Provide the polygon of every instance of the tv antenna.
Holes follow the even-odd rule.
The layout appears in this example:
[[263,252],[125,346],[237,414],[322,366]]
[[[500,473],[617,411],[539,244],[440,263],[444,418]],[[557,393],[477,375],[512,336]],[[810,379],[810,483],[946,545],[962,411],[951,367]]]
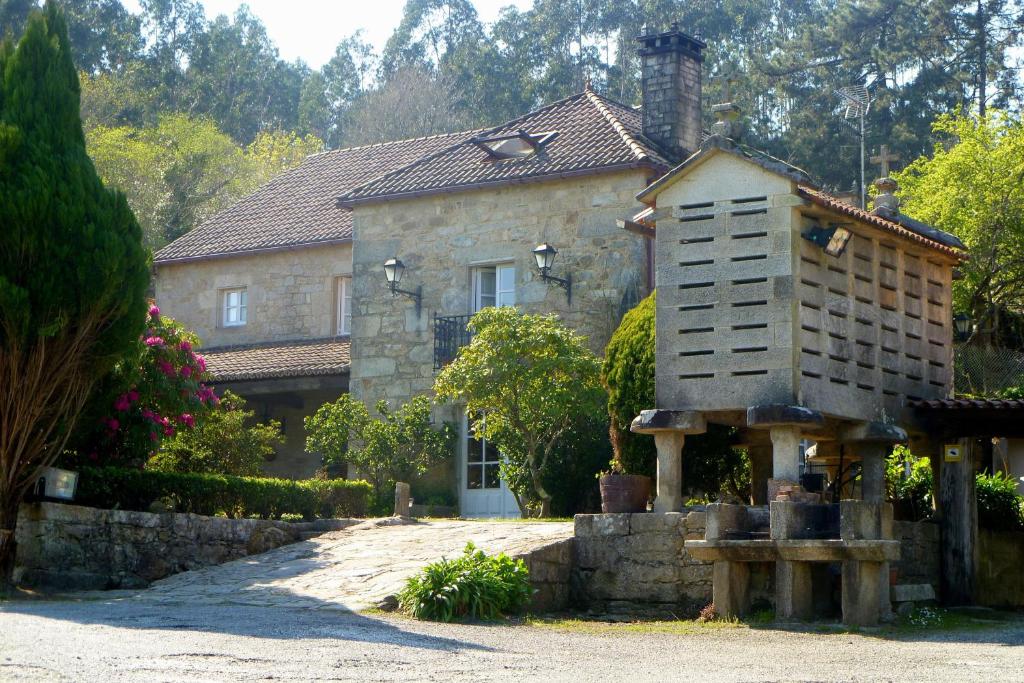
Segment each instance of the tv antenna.
[[[865,128],[866,116],[870,108],[871,98],[866,86],[860,85],[850,85],[834,91],[842,99],[844,122],[860,136],[860,182],[861,208],[866,209],[865,156]],[[860,121],[858,127],[849,122],[856,119]]]

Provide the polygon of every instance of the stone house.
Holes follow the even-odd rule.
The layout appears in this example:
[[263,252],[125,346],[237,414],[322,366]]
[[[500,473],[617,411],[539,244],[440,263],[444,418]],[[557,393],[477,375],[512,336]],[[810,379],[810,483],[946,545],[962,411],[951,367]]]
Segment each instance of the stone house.
[[[701,42],[675,30],[640,37],[643,66],[643,107],[638,110],[610,100],[589,89],[493,128],[328,152],[314,156],[155,254],[156,300],[164,311],[199,333],[215,382],[249,399],[260,415],[283,420],[287,444],[267,468],[269,474],[304,477],[320,466],[319,458],[305,453],[301,418],[346,390],[370,406],[382,398],[397,404],[430,390],[435,373],[466,340],[465,322],[473,312],[487,305],[517,305],[530,312],[556,312],[600,353],[623,313],[649,292],[653,282],[653,249],[643,230],[627,231],[619,226],[642,207],[635,195],[701,144]],[[497,476],[497,452],[470,438],[465,418],[452,408],[438,417],[460,421],[462,437],[458,458],[445,486],[456,490],[463,514],[480,516],[517,515],[516,504]],[[539,274],[532,251],[543,242],[558,250],[551,275],[571,281],[571,288],[556,287]],[[406,267],[400,287],[419,297],[394,296],[385,282],[384,261],[398,257]]]

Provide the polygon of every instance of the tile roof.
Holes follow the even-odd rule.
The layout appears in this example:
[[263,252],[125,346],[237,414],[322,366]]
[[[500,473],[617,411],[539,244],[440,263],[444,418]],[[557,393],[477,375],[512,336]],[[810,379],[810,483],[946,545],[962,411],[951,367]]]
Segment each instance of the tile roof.
[[959,399],[921,400],[912,400],[907,402],[908,407],[919,409],[940,410],[1019,410],[1024,409],[1024,400],[1010,399],[970,399],[963,398]]
[[188,233],[158,251],[154,259],[156,263],[169,262],[310,244],[351,240],[352,230],[351,211],[336,207],[335,197],[371,179],[472,136],[476,131],[463,132],[328,151],[308,157],[298,166],[279,175],[254,193],[215,215]]
[[964,260],[966,256],[963,251],[949,246],[906,227],[897,222],[882,217],[854,206],[845,203],[819,190],[801,185],[798,189],[799,194],[812,202],[830,210],[841,213],[901,237],[911,240],[957,259]]
[[486,153],[467,139],[376,178],[341,195],[338,202],[340,206],[352,206],[360,203],[404,196],[415,196],[453,190],[527,181],[545,177],[575,175],[594,172],[602,169],[647,166],[663,169],[671,165],[665,156],[641,136],[641,117],[639,111],[603,97],[588,89],[482,133],[480,137],[513,135],[522,130],[532,135],[554,131],[558,134],[535,153],[528,156],[492,161]]
[[233,381],[348,374],[350,366],[350,340],[347,336],[323,339],[266,343],[204,349],[202,353],[213,381]]

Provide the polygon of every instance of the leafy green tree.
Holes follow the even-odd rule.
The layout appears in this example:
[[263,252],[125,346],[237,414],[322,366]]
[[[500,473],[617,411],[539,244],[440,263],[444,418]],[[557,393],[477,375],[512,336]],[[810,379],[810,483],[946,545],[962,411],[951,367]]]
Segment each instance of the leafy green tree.
[[262,476],[265,462],[274,456],[275,448],[284,442],[279,423],[272,420],[265,423],[253,423],[255,411],[246,409],[246,400],[229,391],[225,391],[216,407],[206,413],[194,429],[180,430],[172,437],[161,444],[159,451],[146,462],[146,469],[174,472],[194,472],[248,476]]
[[63,13],[51,2],[43,12],[33,13],[17,49],[8,41],[0,49],[0,378],[0,541],[0,590],[9,585],[15,552],[14,535],[19,504],[44,467],[51,465],[61,451],[92,388],[132,346],[144,323],[148,266],[140,230],[123,195],[104,188],[87,155],[79,113],[78,75],[73,63]]
[[916,458],[906,446],[896,446],[886,460],[886,498],[893,504],[897,519],[916,521],[927,518],[932,512],[933,474],[930,461],[928,457]]
[[552,496],[542,481],[557,447],[580,417],[598,411],[606,399],[599,382],[600,362],[587,347],[585,338],[566,327],[553,315],[548,316],[525,314],[512,307],[492,308],[479,311],[468,323],[474,339],[460,350],[456,359],[442,370],[435,379],[434,390],[440,400],[451,401],[464,406],[468,416],[485,415],[485,419],[472,421],[474,432],[497,446],[507,460],[501,470],[525,515],[530,502],[539,501],[539,516],[550,517]]
[[361,402],[346,394],[334,402],[324,404],[312,415],[305,418],[307,452],[321,454],[327,467],[344,462],[371,482],[379,509],[385,507],[387,494],[396,481],[407,481],[413,477],[425,473],[429,467],[451,457],[456,431],[447,423],[438,428],[431,422],[431,400],[419,395],[393,411],[386,401],[379,401],[376,406],[377,417],[372,417]]
[[922,156],[895,177],[901,186],[902,211],[915,218],[957,235],[968,247],[970,259],[960,266],[965,278],[954,283],[955,309],[970,313],[984,341],[993,341],[990,331],[999,327],[998,315],[1002,309],[1020,310],[1024,304],[1024,128],[1020,121],[1002,112],[991,110],[983,119],[962,115],[943,116],[934,125],[935,133],[943,138],[930,156]]

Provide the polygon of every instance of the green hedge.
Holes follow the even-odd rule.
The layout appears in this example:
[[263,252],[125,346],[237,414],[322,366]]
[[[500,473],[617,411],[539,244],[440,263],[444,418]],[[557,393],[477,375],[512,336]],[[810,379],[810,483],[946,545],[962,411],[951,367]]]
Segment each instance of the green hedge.
[[211,474],[183,473],[113,468],[81,468],[75,504],[95,507],[147,511],[155,500],[173,499],[177,511],[208,515],[225,515],[233,518],[256,517],[264,519],[278,519],[284,514],[300,515],[305,519],[365,516],[371,487],[364,481],[310,479],[301,481]]

